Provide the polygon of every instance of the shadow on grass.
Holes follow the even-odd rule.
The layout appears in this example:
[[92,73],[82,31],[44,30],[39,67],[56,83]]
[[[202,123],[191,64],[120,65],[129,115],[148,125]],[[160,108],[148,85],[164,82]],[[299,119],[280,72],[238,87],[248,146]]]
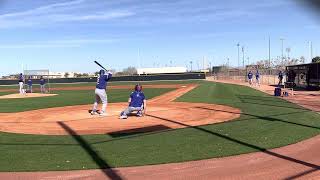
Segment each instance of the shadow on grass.
[[87,153],[92,159],[99,167],[104,174],[111,179],[118,180],[122,180],[121,176],[114,171],[104,159],[100,157],[98,153],[93,149],[89,143],[88,143],[79,135],[71,128],[69,126],[62,122],[58,122],[58,124],[76,140],[79,144]]
[[[238,113],[230,111],[215,109],[208,108],[204,107],[194,107],[196,108],[209,110],[230,113],[250,116],[258,119],[270,121],[276,121],[290,124],[299,126],[308,127],[306,128],[311,128],[315,129],[320,130],[320,127],[312,126],[298,123],[287,121],[277,118],[270,117],[266,116],[261,116],[245,113],[242,112]],[[309,110],[304,110],[306,111],[302,111],[290,113],[277,114],[276,116],[285,115],[295,114],[305,112],[309,112]],[[241,119],[244,120],[250,120],[248,119]]]
[[157,132],[166,130],[170,130],[171,128],[167,126],[163,125],[155,125],[153,126],[149,126],[138,128],[128,129],[120,131],[112,132],[107,134],[111,136],[111,137],[116,138],[122,137],[136,135],[151,132],[153,132],[157,131]]
[[[277,107],[284,108],[296,109],[301,110],[305,110],[305,108],[300,106],[298,106],[294,107],[290,102],[287,102],[283,100],[282,101],[276,100],[269,100],[272,98],[262,98],[260,99],[249,96],[238,96],[239,100],[240,98],[241,103],[248,104],[258,105],[267,106]],[[284,102],[289,104],[287,105],[289,106],[282,105],[278,105],[275,103],[279,103],[283,104]],[[271,103],[269,104],[264,102],[269,101]]]
[[[195,129],[201,131],[201,132],[216,136],[227,140],[241,145],[245,146],[264,153],[271,156],[285,160],[298,164],[306,166],[311,168],[314,170],[310,173],[317,171],[320,170],[320,166],[315,164],[310,163],[300,160],[287,156],[274,152],[258,146],[239,140],[236,139],[219,133],[208,130],[202,127],[195,126],[191,126],[183,123],[168,119],[152,115],[147,114],[148,116],[159,119],[165,121],[181,125]],[[297,177],[301,177],[308,174],[309,173],[304,173],[305,174],[299,176]]]

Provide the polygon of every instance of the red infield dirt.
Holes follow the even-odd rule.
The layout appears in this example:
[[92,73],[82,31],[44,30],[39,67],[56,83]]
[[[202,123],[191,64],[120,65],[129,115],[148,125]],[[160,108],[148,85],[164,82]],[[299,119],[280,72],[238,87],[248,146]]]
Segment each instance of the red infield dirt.
[[34,93],[18,94],[20,93],[16,94],[12,94],[0,96],[0,99],[13,99],[28,98],[42,97],[55,96],[58,94],[48,94]]
[[[88,112],[92,107],[92,105],[71,106],[45,109],[16,113],[0,113],[0,131],[15,133],[31,134],[54,135],[64,135],[71,134],[63,128],[59,122],[63,122],[73,130],[75,134],[94,134],[144,132],[182,128],[193,126],[197,126],[222,122],[231,120],[239,117],[241,112],[235,108],[225,106],[199,103],[194,103],[172,102],[176,98],[188,92],[198,85],[163,85],[154,87],[174,87],[178,89],[157,97],[148,101],[147,112],[146,116],[140,118],[136,117],[130,117],[126,120],[119,120],[119,113],[127,106],[127,103],[112,103],[108,105],[106,117],[92,116]],[[133,87],[123,86],[120,88],[131,88]]]
[[291,145],[284,147],[266,151],[223,158],[216,158],[205,160],[177,163],[137,167],[119,168],[100,170],[59,171],[47,172],[19,172],[15,173],[9,172],[0,173],[0,179],[134,179],[208,179],[293,179],[320,179],[320,135],[313,138]]

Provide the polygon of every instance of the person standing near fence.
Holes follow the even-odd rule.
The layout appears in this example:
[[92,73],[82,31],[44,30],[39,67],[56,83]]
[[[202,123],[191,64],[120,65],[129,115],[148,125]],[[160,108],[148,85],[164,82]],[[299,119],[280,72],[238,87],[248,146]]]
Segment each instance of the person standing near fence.
[[45,86],[45,80],[42,75],[40,78],[40,89],[41,93],[46,93]]
[[260,73],[257,69],[256,74],[256,86],[259,86],[260,88]]
[[22,73],[20,73],[19,76],[19,92],[20,94],[24,94],[24,88],[23,90],[24,86],[24,77]]
[[28,88],[28,92],[31,93],[32,93],[32,85],[33,85],[31,77],[30,76],[27,82]]
[[250,70],[247,76],[248,76],[249,85],[251,86],[253,83],[253,74]]
[[278,77],[279,81],[278,86],[281,86],[283,82],[283,76],[284,76],[282,71],[280,71],[278,75]]

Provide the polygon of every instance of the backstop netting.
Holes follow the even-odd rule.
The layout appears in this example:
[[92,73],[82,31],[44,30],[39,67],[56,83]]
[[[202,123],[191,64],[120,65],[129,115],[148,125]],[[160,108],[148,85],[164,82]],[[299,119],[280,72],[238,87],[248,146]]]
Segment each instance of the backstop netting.
[[40,84],[40,78],[42,77],[44,78],[46,82],[45,81],[45,86],[48,93],[50,93],[51,92],[50,87],[50,71],[48,70],[24,70],[24,75],[26,80],[30,78],[32,79],[34,84]]

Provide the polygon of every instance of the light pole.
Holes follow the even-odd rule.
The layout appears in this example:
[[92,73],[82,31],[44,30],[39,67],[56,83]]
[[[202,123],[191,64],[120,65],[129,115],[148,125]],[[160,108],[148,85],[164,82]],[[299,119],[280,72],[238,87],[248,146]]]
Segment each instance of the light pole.
[[230,63],[229,59],[230,60],[228,56],[227,61],[228,69],[230,66],[229,61]]
[[244,50],[244,46],[242,46],[242,50],[243,60],[243,68],[245,68],[245,63]]
[[286,48],[287,56],[287,58],[289,61],[290,57],[291,48],[287,47],[289,48]]
[[312,41],[309,41],[308,44],[309,44],[310,54],[310,62],[312,62],[313,56],[313,48]]
[[192,72],[192,63],[194,62],[190,61],[190,68],[191,70],[190,71]]
[[270,35],[269,37],[269,45],[268,43],[269,47],[269,68],[271,68],[271,44]]
[[238,69],[240,66],[240,43],[237,44],[238,50]]
[[282,62],[284,58],[284,41],[285,39],[284,38],[280,38],[281,44],[281,53],[282,51],[281,57]]

